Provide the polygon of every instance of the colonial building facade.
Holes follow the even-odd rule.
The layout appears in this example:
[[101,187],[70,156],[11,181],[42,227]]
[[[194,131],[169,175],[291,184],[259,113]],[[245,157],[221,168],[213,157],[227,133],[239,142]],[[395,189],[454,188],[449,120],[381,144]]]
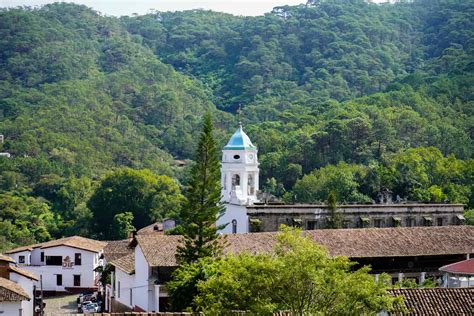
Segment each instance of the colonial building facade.
[[[220,233],[237,233],[277,231],[281,224],[299,227],[306,230],[327,228],[330,212],[326,205],[302,204],[291,205],[267,204],[258,200],[259,186],[259,174],[258,151],[240,124],[237,130],[222,151],[222,165],[221,169],[222,197],[226,210],[223,216],[219,218],[217,224],[226,226]],[[389,203],[380,204],[338,205],[338,212],[342,215],[342,228],[393,227],[432,226],[461,225],[464,221],[464,204],[423,204]]]
[[[99,274],[93,270],[101,264],[100,259],[103,249],[108,243],[77,236],[72,236],[43,243],[12,249],[5,253],[15,260],[23,269],[42,277],[42,282],[43,290],[46,294],[50,294],[70,292],[77,293],[86,290],[92,290],[97,289],[97,283]],[[36,285],[39,290],[40,286],[37,280]]]

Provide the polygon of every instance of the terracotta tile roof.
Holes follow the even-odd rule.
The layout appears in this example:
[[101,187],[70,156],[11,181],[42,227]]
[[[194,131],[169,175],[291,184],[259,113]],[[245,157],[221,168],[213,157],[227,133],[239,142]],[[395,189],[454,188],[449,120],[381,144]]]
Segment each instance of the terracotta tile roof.
[[139,230],[137,232],[138,235],[155,234],[162,234],[164,233],[163,228],[163,223],[159,222],[157,222],[142,228]]
[[[419,256],[474,253],[474,226],[442,226],[440,227],[381,228],[353,229],[342,229],[303,231],[305,235],[310,236],[316,243],[321,244],[327,248],[331,255],[342,255],[354,258]],[[181,236],[158,235],[137,235],[137,241],[148,263],[152,266],[177,266],[175,255]],[[271,251],[275,242],[275,231],[265,233],[256,233],[225,235],[226,242],[225,253],[236,253],[243,252],[257,253]]]
[[41,244],[33,244],[35,245],[23,246],[15,248],[5,251],[6,254],[10,254],[25,251],[31,251],[35,248],[37,248],[41,246]]
[[67,237],[47,242],[41,244],[41,249],[54,247],[59,246],[68,246],[74,248],[85,250],[93,252],[98,252],[102,251],[107,244],[107,242],[95,240],[79,236],[73,236],[71,237]]
[[121,269],[122,270],[126,273],[130,275],[135,273],[135,255],[133,251],[132,253],[125,256],[123,256],[114,260],[110,262],[110,264]]
[[182,237],[181,236],[165,235],[157,234],[155,235],[137,235],[136,237],[138,244],[142,251],[146,259],[150,266],[157,266],[170,267],[177,266],[175,256],[177,247]]
[[12,263],[15,263],[15,260],[8,256],[1,254],[0,255],[0,261]]
[[420,227],[386,228],[348,229],[311,231],[309,234],[318,243],[325,245],[329,250],[332,255],[342,255],[354,258],[371,257],[392,257],[434,255],[459,254],[474,253],[474,226],[437,226],[435,227]]
[[[419,289],[395,289],[389,290],[392,295],[397,296],[403,296],[405,306],[408,311],[408,315],[438,315],[455,315],[459,316],[464,315],[474,315],[474,288],[421,288]],[[396,310],[390,314],[397,315],[406,315],[402,310]]]
[[34,248],[49,248],[59,246],[68,246],[74,248],[85,250],[93,252],[98,252],[102,250],[106,246],[107,242],[99,241],[79,236],[72,236],[59,239],[27,246],[20,247],[9,250],[4,252],[7,254],[15,253],[27,250],[31,251]]
[[0,302],[13,302],[25,300],[30,300],[29,296],[21,286],[14,282],[10,280],[0,277]]
[[33,273],[29,271],[25,270],[15,266],[10,265],[8,269],[12,272],[14,272],[21,275],[26,277],[30,279],[38,281],[39,279],[39,277]]
[[459,262],[447,265],[444,266],[439,269],[441,271],[450,273],[454,274],[473,275],[474,275],[474,259],[467,259],[469,260],[464,260]]
[[110,262],[121,257],[128,255],[134,252],[133,248],[129,247],[129,246],[131,239],[123,239],[125,240],[120,240],[110,241],[106,243],[108,244],[104,247],[103,252],[104,257],[107,262]]

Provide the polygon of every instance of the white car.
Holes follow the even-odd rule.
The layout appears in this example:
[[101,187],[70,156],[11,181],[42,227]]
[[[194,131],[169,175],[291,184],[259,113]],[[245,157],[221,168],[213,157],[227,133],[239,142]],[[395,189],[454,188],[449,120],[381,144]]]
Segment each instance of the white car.
[[84,302],[88,304],[83,304],[82,309],[84,314],[99,312],[100,312],[100,307],[97,303],[89,302]]

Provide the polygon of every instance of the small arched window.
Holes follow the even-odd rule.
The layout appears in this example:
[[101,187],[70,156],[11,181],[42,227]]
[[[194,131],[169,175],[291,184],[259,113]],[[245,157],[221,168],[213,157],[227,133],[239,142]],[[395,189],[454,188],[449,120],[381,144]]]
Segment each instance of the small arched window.
[[232,221],[232,233],[235,234],[237,233],[237,221],[238,220],[234,219]]
[[236,186],[240,186],[240,176],[238,174],[234,174],[232,178],[232,189],[235,189]]

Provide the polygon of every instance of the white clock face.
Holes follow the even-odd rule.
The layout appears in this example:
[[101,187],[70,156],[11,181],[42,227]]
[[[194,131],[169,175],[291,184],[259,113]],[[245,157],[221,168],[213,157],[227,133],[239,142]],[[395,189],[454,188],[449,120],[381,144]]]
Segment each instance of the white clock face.
[[253,160],[254,156],[253,154],[249,154],[249,160]]

